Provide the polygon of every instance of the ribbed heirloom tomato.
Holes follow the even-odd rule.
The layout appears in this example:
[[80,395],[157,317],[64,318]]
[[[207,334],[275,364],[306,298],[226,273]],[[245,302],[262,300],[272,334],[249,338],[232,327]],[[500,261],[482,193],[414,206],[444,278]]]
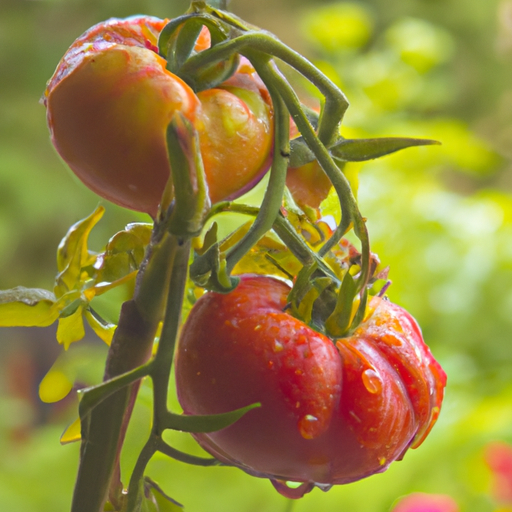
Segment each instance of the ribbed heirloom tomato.
[[[213,433],[193,435],[202,447],[223,462],[234,465],[255,476],[270,478],[279,492],[289,497],[300,497],[316,485],[325,489],[331,485],[348,483],[385,470],[394,461],[402,458],[407,449],[420,445],[438,417],[447,377],[424,343],[417,323],[405,310],[387,300],[376,298],[371,303],[372,313],[350,337],[333,341],[290,315],[285,309],[289,287],[286,283],[267,276],[243,275],[239,286],[230,294],[206,293],[194,306],[182,330],[176,362],[176,375],[178,398],[186,414],[211,414],[227,412],[259,401],[261,407],[250,411],[233,425]],[[289,488],[284,481],[304,482],[298,489]]]
[[[166,69],[166,61],[158,54],[157,43],[158,36],[167,21],[140,15],[123,20],[115,19],[95,25],[74,42],[59,64],[47,87],[43,101],[47,107],[47,117],[53,143],[59,154],[81,180],[99,195],[121,206],[155,215],[170,172],[166,143],[166,129],[174,114],[180,111],[198,130],[210,198],[214,202],[239,196],[258,181],[270,165],[272,144],[272,110],[268,92],[248,61],[243,60],[238,71],[226,84],[197,94],[180,78]],[[210,37],[205,27],[196,43],[196,52],[208,48]]]

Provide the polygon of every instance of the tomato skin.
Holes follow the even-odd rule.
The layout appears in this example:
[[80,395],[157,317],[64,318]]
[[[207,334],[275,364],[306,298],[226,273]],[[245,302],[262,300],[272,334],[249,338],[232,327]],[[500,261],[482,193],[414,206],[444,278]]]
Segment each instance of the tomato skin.
[[[204,154],[206,179],[214,202],[239,196],[258,181],[269,167],[272,143],[271,110],[267,98],[241,88],[231,92],[231,102],[222,101],[227,90],[218,89],[201,93],[222,104],[222,118],[240,118],[239,111],[244,110],[247,123],[238,123],[236,136],[227,139],[225,127],[209,113],[210,99],[202,106],[202,101],[186,83],[166,69],[166,61],[158,55],[156,46],[159,33],[166,24],[165,20],[142,16],[120,20],[114,19],[94,26],[74,42],[59,64],[47,87],[43,100],[47,108],[47,118],[53,144],[63,159],[84,184],[101,196],[121,206],[155,215],[170,172],[165,135],[167,126],[176,112],[182,113],[198,130],[201,150]],[[209,43],[209,34],[201,33],[195,50],[203,50]],[[252,145],[249,151],[240,141],[250,141]],[[240,171],[241,160],[244,164]]]
[[[301,208],[306,209],[308,208],[317,209],[325,198],[326,199],[332,186],[331,181],[325,173],[317,160],[316,159],[299,167],[289,167],[287,171],[286,184],[294,200]],[[290,140],[298,137],[300,133],[293,119],[291,119],[290,126]]]
[[286,179],[286,185],[296,203],[302,208],[308,207],[315,209],[319,207],[323,200],[327,197],[332,186],[331,182],[319,164],[316,160],[300,167],[288,169]]
[[198,97],[202,105],[201,124],[199,130],[201,151],[209,186],[209,194],[213,203],[223,200],[234,199],[254,186],[261,177],[261,169],[268,169],[271,163],[272,151],[272,139],[271,108],[258,93],[239,87],[224,86],[199,92]]
[[[234,424],[218,432],[193,435],[203,448],[222,461],[239,467],[252,475],[278,480],[332,484],[348,483],[385,470],[391,462],[401,458],[418,433],[430,425],[432,408],[440,406],[445,376],[416,331],[402,317],[403,309],[381,299],[374,313],[353,336],[333,342],[283,310],[290,289],[286,283],[265,276],[245,275],[235,290],[228,294],[206,293],[194,306],[183,328],[177,354],[176,373],[178,397],[186,414],[211,414],[225,412],[257,402],[262,406],[252,410]],[[390,361],[379,345],[399,347],[398,342],[410,345],[404,353],[402,376],[408,379],[406,384],[395,370],[396,361]],[[422,374],[431,367],[436,373],[430,378]],[[418,370],[417,364],[420,357],[429,361]],[[414,389],[412,400],[408,388]],[[415,349],[416,359],[410,358]]]

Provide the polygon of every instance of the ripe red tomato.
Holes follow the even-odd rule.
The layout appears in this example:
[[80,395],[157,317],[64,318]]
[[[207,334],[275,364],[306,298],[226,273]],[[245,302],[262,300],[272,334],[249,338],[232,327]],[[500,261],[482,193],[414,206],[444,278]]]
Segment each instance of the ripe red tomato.
[[[272,111],[268,93],[263,95],[246,86],[219,88],[196,94],[186,83],[166,69],[166,62],[157,52],[157,38],[167,21],[141,16],[120,20],[114,19],[94,26],[74,42],[59,64],[48,84],[44,99],[53,144],[63,159],[83,182],[99,195],[119,205],[155,216],[170,170],[167,152],[165,131],[175,112],[180,111],[198,129],[201,149],[204,159],[206,176],[212,202],[237,197],[253,185],[269,167],[272,142]],[[196,45],[197,52],[209,46],[209,35],[205,28]]]
[[[402,458],[408,447],[417,447],[437,420],[447,377],[424,343],[418,325],[406,311],[386,300],[375,299],[371,305],[375,312],[350,337],[333,341],[290,315],[285,309],[290,288],[283,282],[267,276],[245,275],[236,289],[228,294],[206,293],[194,306],[183,328],[177,354],[176,373],[178,397],[186,414],[216,414],[260,402],[262,407],[252,410],[234,424],[217,432],[193,435],[202,447],[223,462],[234,465],[255,476],[270,478],[278,490],[289,497],[300,497],[317,483],[320,487],[351,482],[385,470],[394,461]],[[282,481],[305,482],[301,490],[291,490]]]

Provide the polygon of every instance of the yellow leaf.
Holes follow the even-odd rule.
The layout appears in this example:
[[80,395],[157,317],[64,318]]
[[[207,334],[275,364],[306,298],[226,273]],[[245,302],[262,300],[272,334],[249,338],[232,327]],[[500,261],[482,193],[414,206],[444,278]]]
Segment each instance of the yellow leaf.
[[113,336],[117,326],[115,324],[107,323],[103,323],[99,320],[87,309],[85,312],[85,317],[91,327],[99,338],[103,341],[109,346],[110,346]]
[[112,283],[119,280],[136,271],[137,271],[144,258],[147,246],[150,241],[152,229],[152,225],[140,223],[133,223],[126,226],[125,230],[116,233],[109,241],[103,254],[99,256],[98,260],[95,266],[98,270],[98,274],[96,280],[97,283],[105,282]]
[[61,344],[63,344],[66,350],[69,348],[70,344],[83,338],[85,334],[82,315],[83,311],[83,306],[80,306],[72,315],[61,318],[60,317],[57,332],[57,341]]
[[326,199],[321,203],[320,208],[323,217],[332,216],[337,224],[339,223],[341,216],[341,209],[338,196],[334,188],[332,188],[329,193]]
[[73,423],[68,426],[62,435],[60,439],[60,444],[66,444],[75,442],[81,440],[81,425],[80,418],[77,418]]
[[46,403],[52,403],[60,401],[67,396],[73,387],[73,383],[64,372],[57,369],[51,368],[39,385],[39,395],[41,400]]
[[78,222],[71,227],[68,232],[59,245],[57,253],[57,266],[59,273],[56,280],[55,293],[59,297],[68,291],[74,289],[80,281],[80,277],[82,272],[82,268],[91,265],[95,260],[95,256],[92,257],[88,251],[87,246],[88,237],[91,230],[101,218],[105,210],[103,206],[99,206],[90,216]]
[[59,313],[58,309],[55,305],[55,299],[54,294],[46,290],[38,289],[29,289],[22,287],[18,287],[10,290],[0,291],[0,327],[24,326],[29,327],[33,326],[42,327],[51,325],[58,317]]
[[115,288],[124,284],[134,279],[139,271],[136,270],[128,274],[123,277],[112,282],[101,282],[92,288],[84,291],[84,295],[90,300],[96,296],[102,295],[104,293]]

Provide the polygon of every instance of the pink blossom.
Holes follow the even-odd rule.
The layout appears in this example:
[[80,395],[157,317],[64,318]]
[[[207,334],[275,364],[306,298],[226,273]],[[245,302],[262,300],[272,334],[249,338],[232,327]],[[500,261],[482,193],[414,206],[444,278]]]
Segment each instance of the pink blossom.
[[450,496],[439,494],[416,493],[412,493],[400,499],[396,506],[393,508],[392,512],[459,512],[459,508],[456,502]]
[[512,446],[503,442],[494,442],[487,445],[484,454],[485,461],[492,472],[491,493],[493,497],[497,502],[505,504],[512,504]]

